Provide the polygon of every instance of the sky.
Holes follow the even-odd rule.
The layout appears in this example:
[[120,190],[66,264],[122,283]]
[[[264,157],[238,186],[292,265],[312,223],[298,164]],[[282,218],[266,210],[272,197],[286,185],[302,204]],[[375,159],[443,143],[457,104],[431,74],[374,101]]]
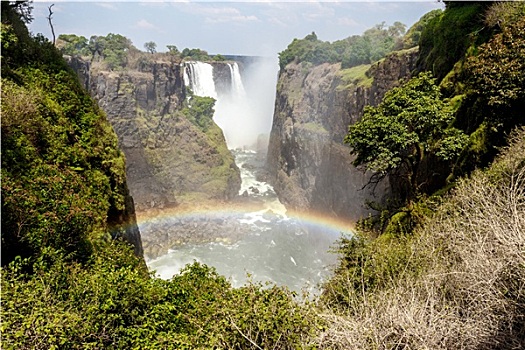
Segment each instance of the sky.
[[205,50],[210,54],[269,56],[274,58],[291,43],[294,38],[303,38],[314,30],[320,40],[332,42],[353,35],[362,34],[365,30],[383,22],[389,25],[398,20],[410,27],[424,14],[443,5],[435,0],[395,2],[375,1],[358,2],[345,0],[335,2],[321,1],[298,1],[290,0],[283,2],[254,0],[241,2],[231,1],[112,1],[108,2],[88,1],[58,1],[49,2],[34,0],[33,20],[29,29],[35,34],[40,33],[51,39],[51,32],[47,18],[49,14],[48,7],[54,3],[52,19],[56,35],[63,34],[71,34],[82,35],[89,39],[93,35],[121,34],[129,38],[138,49],[144,50],[144,43],[151,41],[156,42],[158,52],[167,51],[166,45],[176,45],[179,50],[186,48],[197,48]]

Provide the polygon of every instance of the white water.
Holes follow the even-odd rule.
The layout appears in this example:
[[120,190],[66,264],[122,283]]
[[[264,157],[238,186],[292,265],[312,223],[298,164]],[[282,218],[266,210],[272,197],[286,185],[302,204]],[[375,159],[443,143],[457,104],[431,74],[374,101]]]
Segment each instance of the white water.
[[184,81],[186,86],[190,87],[195,95],[205,97],[203,96],[211,97],[217,99],[218,97],[215,87],[213,76],[213,67],[211,64],[202,62],[194,61],[196,62],[185,62],[184,77]]
[[240,287],[248,281],[248,273],[254,281],[268,282],[287,287],[294,291],[299,292],[304,289],[312,292],[317,290],[319,285],[329,274],[330,268],[336,261],[336,256],[328,251],[341,235],[341,231],[312,222],[287,217],[285,208],[279,201],[272,187],[265,182],[256,180],[255,173],[263,164],[254,151],[235,151],[236,161],[241,170],[242,182],[241,191],[247,190],[247,200],[255,200],[260,202],[260,210],[238,215],[237,219],[242,225],[245,234],[237,241],[230,243],[187,244],[169,251],[168,254],[146,262],[150,269],[155,271],[160,278],[169,279],[187,264],[197,261],[215,267],[220,274],[228,277],[234,287]]
[[231,76],[232,88],[231,87],[233,98],[237,99],[241,99],[245,97],[246,93],[244,87],[239,70],[238,64],[236,62],[232,63],[229,63],[228,65],[230,69]]
[[[196,261],[215,267],[219,273],[229,278],[233,286],[238,287],[246,283],[248,273],[254,281],[269,282],[287,286],[292,290],[299,291],[304,288],[315,290],[317,286],[329,273],[329,266],[335,263],[337,257],[328,250],[341,235],[341,231],[310,221],[303,221],[287,217],[285,207],[278,199],[270,184],[256,179],[256,172],[264,166],[264,159],[259,158],[254,150],[245,149],[235,151],[236,162],[241,171],[242,184],[239,194],[252,203],[258,203],[258,209],[246,214],[239,214],[235,219],[242,225],[244,234],[236,242],[227,243],[187,244],[169,251],[168,254],[147,262],[148,266],[162,278],[170,278],[187,264]],[[223,129],[229,149],[242,148],[253,145],[259,134],[270,132],[277,74],[276,62],[267,60],[246,69],[242,78],[237,63],[229,64],[232,85],[229,93],[216,94],[212,71],[209,64],[193,62],[187,63],[184,81],[198,96],[216,96],[214,120]]]
[[226,92],[217,92],[213,78],[213,66],[207,63],[199,62],[186,62],[184,72],[184,82],[198,96],[209,96],[216,99],[214,120],[223,131],[229,149],[242,148],[253,148],[260,134],[269,134],[271,127],[278,69],[277,60],[262,58],[254,64],[250,64],[245,67],[242,77],[238,64],[234,62],[228,64],[230,70],[231,88]]

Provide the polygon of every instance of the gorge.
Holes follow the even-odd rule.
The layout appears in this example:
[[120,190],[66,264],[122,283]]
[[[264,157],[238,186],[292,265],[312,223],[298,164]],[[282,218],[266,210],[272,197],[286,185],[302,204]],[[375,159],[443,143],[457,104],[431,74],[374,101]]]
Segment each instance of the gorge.
[[[127,159],[127,173],[131,193],[134,198],[146,257],[151,267],[167,279],[190,261],[197,260],[218,268],[220,273],[245,282],[245,274],[259,271],[253,277],[285,284],[295,279],[292,289],[300,290],[304,283],[317,284],[337,257],[326,252],[342,234],[349,234],[357,220],[374,212],[365,205],[370,201],[381,202],[386,194],[387,182],[367,187],[370,176],[352,165],[353,157],[343,142],[346,126],[361,118],[365,105],[377,105],[388,90],[410,75],[415,66],[418,50],[414,48],[389,55],[379,63],[342,69],[340,63],[326,63],[311,67],[304,63],[291,63],[280,69],[274,59],[260,57],[236,57],[237,61],[170,61],[167,55],[153,59],[141,55],[135,69],[127,68],[117,73],[106,69],[95,61],[89,64],[72,57],[68,61],[93,96],[107,112]],[[192,107],[213,114],[211,124],[191,112]],[[296,275],[290,270],[298,266],[305,270],[305,275]],[[202,107],[199,98],[211,98],[209,107]],[[280,277],[274,276],[272,271],[282,271]],[[277,243],[289,236],[290,242]],[[267,265],[279,261],[279,266]]]
[[[261,57],[237,61],[215,62],[189,61],[182,63],[156,61],[141,64],[136,71],[126,70],[117,74],[81,62],[72,57],[69,61],[93,96],[106,111],[126,155],[129,186],[137,207],[137,216],[148,265],[165,278],[169,278],[188,263],[196,260],[216,267],[220,273],[232,278],[236,286],[243,285],[249,272],[256,280],[276,282],[299,292],[303,287],[314,288],[328,272],[327,267],[335,263],[336,257],[328,251],[341,234],[351,234],[352,224],[347,217],[320,211],[287,211],[266,179],[272,178],[267,169],[266,155],[275,99],[275,89],[278,72],[277,61]],[[213,120],[220,127],[211,138],[209,131],[192,125],[181,114],[185,102],[192,108],[193,96],[215,98]],[[225,153],[230,148],[232,155]]]
[[[121,34],[86,37],[62,34],[52,42],[28,31],[32,8],[30,0],[1,3],[2,218],[1,315],[2,349],[295,349],[302,348],[329,349],[517,349],[525,346],[525,134],[523,113],[525,97],[525,4],[521,2],[443,2],[444,10],[430,11],[406,32],[402,23],[379,24],[358,35],[333,42],[319,40],[315,32],[293,40],[275,61],[258,57],[211,55],[202,50],[167,46],[170,52],[156,53],[154,42],[147,42],[143,53]],[[215,3],[211,9],[233,14],[239,5],[229,2],[226,9]],[[189,36],[191,30],[169,32]],[[139,22],[144,33],[149,22]]]

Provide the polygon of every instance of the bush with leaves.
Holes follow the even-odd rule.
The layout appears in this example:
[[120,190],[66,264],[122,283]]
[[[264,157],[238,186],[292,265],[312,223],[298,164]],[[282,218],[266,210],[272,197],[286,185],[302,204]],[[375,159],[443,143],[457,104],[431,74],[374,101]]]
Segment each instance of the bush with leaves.
[[187,106],[181,111],[188,119],[202,130],[206,132],[213,122],[215,99],[211,97],[204,97],[195,95],[190,92],[189,101],[188,99]]
[[[430,160],[454,164],[467,142],[467,136],[457,129],[450,127],[453,117],[451,109],[442,98],[434,78],[428,73],[422,73],[404,84],[389,91],[377,107],[367,107],[361,120],[350,126],[344,142],[352,147],[351,152],[357,156],[353,165],[362,166],[375,172],[375,179],[381,179],[389,175],[393,181],[400,182],[407,193],[400,193],[401,197],[409,201],[415,199],[418,194],[424,193],[430,178],[429,174],[423,173],[423,164]],[[438,169],[434,166],[432,173]],[[448,173],[440,175],[447,177]]]
[[409,237],[382,237],[377,240],[359,238],[343,244],[340,248],[344,255],[333,279],[329,281],[322,301],[327,308],[322,316],[328,324],[317,340],[320,349],[358,348],[363,349],[423,349],[511,349],[523,347],[525,336],[525,299],[523,293],[525,286],[525,153],[525,129],[521,129],[510,137],[510,145],[487,171],[475,171],[470,178],[462,180],[431,217]]
[[[169,281],[149,277],[141,261],[135,258],[128,247],[114,242],[96,253],[89,263],[82,265],[66,262],[59,251],[48,249],[31,266],[28,260],[17,260],[2,271],[2,299],[3,303],[2,344],[4,349],[73,349],[96,348],[114,349],[131,348],[154,349],[207,348],[250,349],[270,348],[293,349],[306,346],[316,333],[320,325],[310,306],[298,304],[289,291],[281,288],[251,284],[239,289],[233,289],[228,281],[213,269],[197,263],[189,265]],[[32,270],[33,274],[24,274],[25,270]]]
[[60,34],[57,39],[56,45],[63,54],[74,56],[87,56],[90,52],[88,48],[88,40],[86,37],[73,34]]
[[483,14],[490,2],[449,2],[446,9],[439,15],[433,16],[423,30],[419,41],[420,53],[418,60],[418,67],[419,71],[431,71],[440,82],[451,70],[456,63],[464,58],[469,48],[473,45],[479,45],[487,40],[491,36],[491,31],[484,28],[483,18]]
[[384,22],[367,30],[360,36],[352,36],[345,39],[336,41],[332,43],[319,40],[314,31],[303,39],[294,39],[285,50],[279,53],[279,63],[282,70],[290,62],[307,62],[317,65],[323,63],[331,63],[342,62],[342,67],[347,68],[363,64],[369,64],[382,58],[396,47],[396,43],[401,38],[405,31],[405,25],[399,22],[387,27]]
[[84,261],[89,258],[93,241],[109,237],[108,221],[123,214],[128,191],[126,186],[124,157],[117,144],[117,138],[103,113],[80,85],[74,72],[69,68],[54,46],[40,37],[31,37],[26,28],[17,21],[17,14],[7,8],[2,13],[2,24],[11,27],[16,38],[4,52],[6,59],[2,61],[2,112],[2,243],[4,250],[2,256],[2,265],[9,263],[17,256],[28,257],[38,257],[43,250],[51,247],[55,249],[61,248],[70,259]]
[[192,49],[186,48],[184,48],[181,53],[181,57],[184,59],[188,60],[203,61],[209,61],[211,60],[209,55],[207,51],[196,48]]

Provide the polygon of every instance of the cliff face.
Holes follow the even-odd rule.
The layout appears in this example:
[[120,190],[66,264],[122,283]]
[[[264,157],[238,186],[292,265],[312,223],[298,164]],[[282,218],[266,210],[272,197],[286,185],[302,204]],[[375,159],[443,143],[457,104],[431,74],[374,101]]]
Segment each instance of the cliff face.
[[79,74],[80,78],[105,112],[116,133],[127,160],[127,175],[130,191],[138,211],[153,208],[161,209],[182,203],[210,199],[227,200],[237,195],[240,187],[240,176],[233,157],[227,148],[221,130],[214,124],[205,131],[190,121],[181,111],[184,106],[186,95],[183,77],[183,67],[173,62],[143,60],[135,70],[110,71],[91,66],[70,58],[70,64]]
[[418,51],[411,50],[392,54],[380,62],[369,67],[361,66],[341,71],[340,64],[323,64],[316,66],[306,63],[289,63],[279,76],[273,124],[269,143],[267,164],[271,180],[280,199],[287,207],[299,210],[317,210],[356,220],[368,212],[364,205],[367,200],[381,200],[386,187],[380,184],[376,189],[376,197],[371,188],[362,189],[368,182],[371,174],[366,174],[352,165],[353,157],[343,142],[349,125],[360,118],[366,105],[378,105],[386,91],[398,84],[399,79],[408,77],[415,66]]

